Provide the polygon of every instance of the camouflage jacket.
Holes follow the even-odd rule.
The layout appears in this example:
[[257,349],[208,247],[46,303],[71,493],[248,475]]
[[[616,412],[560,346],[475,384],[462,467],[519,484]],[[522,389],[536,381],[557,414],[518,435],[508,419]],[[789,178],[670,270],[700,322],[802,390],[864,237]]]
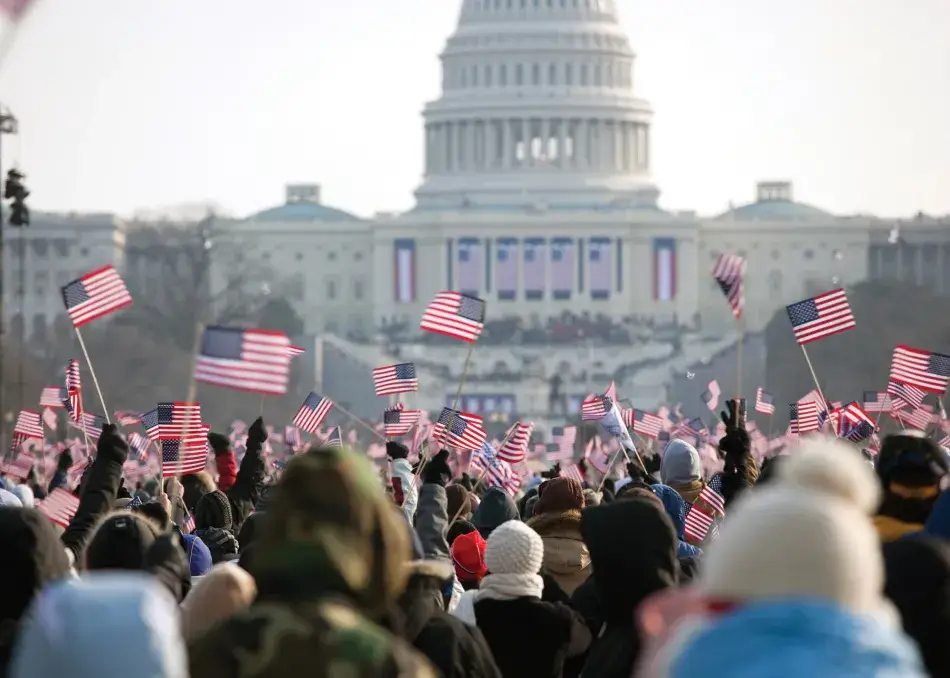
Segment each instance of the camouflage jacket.
[[427,659],[410,645],[367,619],[345,602],[323,600],[310,603],[289,604],[282,602],[257,603],[246,611],[223,622],[189,644],[190,675],[202,678],[334,678],[342,676],[349,678],[435,678],[437,673]]

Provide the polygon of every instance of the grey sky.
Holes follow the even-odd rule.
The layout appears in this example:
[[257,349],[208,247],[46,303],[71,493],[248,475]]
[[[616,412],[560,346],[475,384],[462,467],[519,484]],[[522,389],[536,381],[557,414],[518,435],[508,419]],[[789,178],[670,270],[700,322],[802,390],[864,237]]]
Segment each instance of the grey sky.
[[[423,102],[438,95],[438,54],[456,19],[460,0],[39,0],[0,71],[0,98],[21,119],[22,139],[4,138],[4,161],[16,157],[27,173],[35,207],[62,210],[106,210],[129,214],[135,209],[210,199],[241,215],[280,202],[285,181],[322,182],[326,202],[364,215],[409,207],[422,169],[422,132],[419,115]],[[950,1],[932,0],[617,0],[638,57],[634,85],[657,109],[652,155],[664,207],[713,213],[751,198],[756,179],[792,179],[797,198],[834,211],[909,215],[916,211],[950,212]]]

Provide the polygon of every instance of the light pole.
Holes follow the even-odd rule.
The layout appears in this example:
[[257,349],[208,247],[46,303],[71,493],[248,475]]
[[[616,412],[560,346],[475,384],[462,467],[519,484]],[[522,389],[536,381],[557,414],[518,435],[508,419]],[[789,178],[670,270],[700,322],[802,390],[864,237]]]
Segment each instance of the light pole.
[[[0,421],[7,422],[5,405],[3,397],[4,393],[4,377],[3,373],[6,336],[6,317],[4,282],[5,274],[5,251],[4,246],[5,226],[3,218],[3,205],[0,201]],[[2,168],[2,137],[6,134],[16,134],[18,130],[18,124],[16,118],[11,114],[0,111],[0,168]],[[5,456],[8,449],[7,440],[7,431],[8,425],[0,425],[0,448]]]

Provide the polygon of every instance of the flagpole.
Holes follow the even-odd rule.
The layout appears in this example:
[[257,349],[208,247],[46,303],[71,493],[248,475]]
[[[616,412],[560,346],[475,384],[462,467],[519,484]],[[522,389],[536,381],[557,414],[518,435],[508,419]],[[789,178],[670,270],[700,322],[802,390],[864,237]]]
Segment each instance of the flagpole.
[[737,320],[738,331],[737,354],[737,380],[736,395],[737,399],[742,398],[742,352],[744,329],[744,324],[741,315]]
[[111,424],[111,420],[108,413],[109,411],[105,403],[101,389],[91,360],[79,328],[75,327],[75,331],[82,351],[90,371],[91,376],[103,409],[103,414],[107,423]]
[[823,408],[828,408],[828,402],[824,396],[814,369],[804,344],[800,344],[804,356],[819,395],[823,399],[821,404]]
[[381,434],[366,422],[335,402],[333,404],[333,408],[363,427],[385,442],[389,440],[385,436]]
[[[484,477],[484,476],[487,471],[487,466],[481,468],[481,470],[471,491],[473,494]],[[465,502],[461,502],[459,508],[446,528],[448,530],[458,519],[464,506]],[[503,448],[514,431],[516,427],[513,425],[506,435],[499,448]]]

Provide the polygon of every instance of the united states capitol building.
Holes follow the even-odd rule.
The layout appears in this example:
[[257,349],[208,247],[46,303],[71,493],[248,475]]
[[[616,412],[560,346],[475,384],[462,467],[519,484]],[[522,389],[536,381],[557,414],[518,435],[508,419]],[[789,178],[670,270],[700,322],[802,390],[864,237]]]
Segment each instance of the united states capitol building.
[[[372,366],[414,360],[423,386],[412,405],[435,409],[454,395],[468,346],[421,335],[417,322],[434,293],[451,288],[487,299],[487,328],[472,357],[463,408],[534,414],[546,410],[550,379],[558,374],[572,410],[586,391],[602,389],[612,377],[635,405],[650,408],[665,398],[670,376],[726,351],[736,340],[736,323],[709,272],[720,252],[739,253],[747,258],[745,331],[754,337],[779,307],[829,289],[875,278],[911,280],[950,294],[950,219],[915,215],[898,218],[831,214],[797,199],[791,181],[765,179],[750,189],[749,202],[718,215],[666,211],[652,176],[651,105],[635,88],[635,53],[619,21],[613,0],[463,0],[458,23],[442,54],[442,97],[423,106],[425,169],[411,211],[364,219],[323,203],[319,184],[288,184],[283,202],[246,218],[219,220],[214,229],[241,244],[241,255],[212,261],[217,278],[242,266],[244,256],[266,263],[287,282],[287,297],[316,341],[311,353],[317,385],[358,410],[379,409],[368,375]],[[75,248],[98,258],[85,268],[101,265],[105,251],[120,260],[127,227],[104,215]],[[49,237],[75,241],[61,221],[52,218]],[[27,275],[31,283],[52,269],[34,257]],[[72,270],[84,268],[81,256],[64,259]],[[45,229],[39,222],[28,237],[42,240]]]

